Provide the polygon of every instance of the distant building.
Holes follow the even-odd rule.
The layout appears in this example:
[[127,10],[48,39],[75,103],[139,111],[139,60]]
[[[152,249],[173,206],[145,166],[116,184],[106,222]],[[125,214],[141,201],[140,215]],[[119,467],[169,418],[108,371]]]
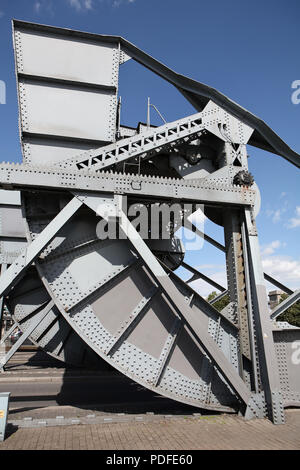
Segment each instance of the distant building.
[[275,291],[270,291],[268,295],[269,297],[269,305],[271,310],[278,305],[281,299],[281,297],[284,293],[283,291],[279,290],[273,290]]

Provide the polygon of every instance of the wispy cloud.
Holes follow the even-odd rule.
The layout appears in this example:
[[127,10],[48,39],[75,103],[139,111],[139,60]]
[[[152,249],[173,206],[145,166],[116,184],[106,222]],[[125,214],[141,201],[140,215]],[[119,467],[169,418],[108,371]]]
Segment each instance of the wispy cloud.
[[267,217],[271,219],[274,224],[278,223],[278,222],[282,221],[283,215],[283,214],[287,212],[289,206],[289,202],[287,198],[286,197],[287,193],[283,192],[282,192],[279,197],[281,201],[280,206],[279,204],[276,208],[266,209],[265,213]]
[[292,288],[299,288],[300,284],[300,261],[292,259],[290,256],[275,255],[262,258],[262,263],[264,271],[276,279]]
[[263,245],[261,249],[261,256],[265,256],[270,255],[274,253],[276,249],[280,248],[282,245],[282,243],[278,240],[274,241],[272,241],[272,242],[266,245]]
[[[127,5],[132,4],[136,2],[136,0],[64,0],[65,4],[74,10],[78,13],[90,12],[94,10],[97,5],[108,5],[109,7],[116,8],[123,4],[123,5]],[[54,6],[52,0],[34,0],[33,7],[35,13],[40,14],[46,10],[52,14],[53,14],[54,10]],[[5,14],[0,11],[0,17],[1,19],[1,13]],[[55,7],[57,7],[56,3]]]
[[[220,285],[226,288],[227,284],[227,279],[225,265],[219,264],[202,264],[204,265],[194,266],[197,270],[201,272],[216,282]],[[201,279],[196,280],[191,282],[190,286],[203,297],[206,298],[212,291],[216,291],[217,289],[213,287],[208,283]],[[185,281],[185,282],[192,278],[192,274],[186,270],[185,272],[180,275]]]
[[83,11],[92,10],[93,8],[93,0],[67,0],[67,3],[78,12]]
[[45,11],[52,16],[54,15],[54,8],[52,0],[35,0],[33,4],[33,8],[36,14],[42,14],[43,11]]
[[289,220],[287,226],[288,228],[292,228],[299,227],[300,225],[300,206],[297,206],[295,210],[296,216],[290,219]]
[[0,17],[1,19],[4,15],[4,12],[2,11],[0,11]]
[[[216,291],[220,293],[217,289],[206,282],[203,280],[199,279],[190,283],[190,286],[203,297],[206,298],[212,291]],[[211,279],[220,285],[226,288],[227,286],[227,279],[225,267],[221,267],[218,271],[212,272],[211,270],[208,274],[204,268],[202,268],[202,271]],[[201,272],[201,268],[197,268],[200,270]],[[217,266],[216,267],[218,270]]]
[[122,4],[132,4],[137,0],[85,0],[66,0],[70,7],[74,8],[77,12],[81,12],[93,10],[97,3],[107,4],[115,8],[120,6]]
[[275,210],[273,210],[267,209],[266,212],[267,217],[271,219],[274,224],[278,223],[282,218],[283,213],[287,210],[284,208],[279,208]]
[[[290,256],[280,254],[277,250],[284,248],[287,244],[278,240],[274,240],[268,244],[261,246],[261,254],[262,264],[264,271],[282,283],[287,285],[291,288],[299,288],[300,284],[300,260],[295,259]],[[273,290],[274,286],[269,285]]]

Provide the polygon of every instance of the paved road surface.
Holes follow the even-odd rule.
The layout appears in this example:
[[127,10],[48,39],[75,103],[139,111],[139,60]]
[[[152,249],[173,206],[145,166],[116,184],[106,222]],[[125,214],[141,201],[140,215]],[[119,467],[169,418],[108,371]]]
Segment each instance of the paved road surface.
[[[291,410],[286,413],[288,422],[284,425],[275,425],[264,419],[247,421],[235,415],[212,417],[195,417],[175,418],[171,420],[161,420],[157,422],[132,423],[96,424],[32,428],[10,428],[8,436],[4,442],[0,443],[0,450],[151,450],[276,450],[300,450],[300,410]],[[261,462],[261,455],[257,463]],[[213,456],[212,462],[216,463]],[[291,465],[287,459],[287,465]]]
[[11,397],[6,440],[0,444],[0,450],[73,450],[77,449],[118,450],[128,449],[133,450],[184,450],[201,449],[216,450],[229,449],[256,450],[271,449],[275,450],[300,449],[300,409],[286,410],[286,425],[276,426],[266,419],[246,421],[237,415],[198,414],[200,410],[165,399],[141,387],[122,375],[109,370],[100,374],[93,371],[81,371],[65,367],[62,363],[48,358],[44,353],[25,351],[17,353],[8,365],[6,372],[0,375],[0,383],[1,391],[11,391]]

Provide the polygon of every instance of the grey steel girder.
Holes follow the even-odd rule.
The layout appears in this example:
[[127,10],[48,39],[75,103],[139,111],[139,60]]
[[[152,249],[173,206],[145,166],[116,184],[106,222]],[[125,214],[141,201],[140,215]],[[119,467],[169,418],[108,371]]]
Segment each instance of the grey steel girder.
[[276,306],[271,312],[271,319],[274,320],[282,313],[295,303],[300,299],[300,289],[298,289],[288,297]]
[[201,136],[201,132],[205,130],[210,132],[225,142],[229,140],[232,143],[246,144],[253,130],[239,121],[212,102],[209,102],[202,112],[178,120],[161,126],[157,128],[143,131],[143,133],[126,139],[123,139],[107,146],[92,150],[82,155],[58,162],[56,165],[61,168],[67,168],[72,167],[98,170],[107,168],[117,163],[121,163],[133,158],[149,158],[159,152],[165,150],[169,150],[183,143],[187,143]]
[[251,287],[253,315],[256,332],[256,337],[257,345],[256,350],[259,360],[261,375],[261,380],[265,396],[265,400],[268,407],[267,411],[273,422],[278,424],[283,423],[285,419],[284,414],[279,372],[272,331],[272,325],[268,308],[268,301],[260,257],[260,253],[257,233],[254,220],[251,211],[245,210],[245,230],[247,239],[249,266],[249,275]]
[[147,130],[142,133],[129,138],[122,139],[112,144],[87,152],[82,155],[58,162],[56,166],[65,169],[70,168],[99,170],[124,162],[132,158],[149,158],[157,153],[183,143],[187,143],[199,137],[204,129],[202,122],[203,113],[196,114],[164,125],[154,129]]
[[74,214],[82,204],[77,198],[73,198],[50,223],[38,237],[30,244],[29,244],[16,260],[9,267],[0,278],[0,296],[6,295],[11,288],[15,285],[28,267],[33,263],[35,259],[47,245],[55,236],[60,229]]
[[[240,328],[240,334],[241,354],[251,360],[249,327],[248,322],[248,299],[246,293],[245,273],[244,252],[241,232],[240,213],[234,210],[226,209],[223,213],[223,218],[226,253],[225,251],[227,270],[227,282],[230,299],[234,306],[238,324]],[[243,370],[242,357],[241,358],[241,370]]]
[[[8,189],[26,189],[41,188],[62,191],[96,191],[106,193],[116,193],[130,195],[157,197],[165,199],[210,203],[217,203],[221,205],[253,205],[255,200],[255,190],[247,189],[234,186],[230,180],[223,183],[214,182],[209,179],[187,181],[173,178],[128,175],[119,173],[107,172],[94,173],[87,171],[69,171],[46,167],[34,167],[30,165],[16,164],[0,164],[0,187]],[[237,170],[232,168],[233,175]]]

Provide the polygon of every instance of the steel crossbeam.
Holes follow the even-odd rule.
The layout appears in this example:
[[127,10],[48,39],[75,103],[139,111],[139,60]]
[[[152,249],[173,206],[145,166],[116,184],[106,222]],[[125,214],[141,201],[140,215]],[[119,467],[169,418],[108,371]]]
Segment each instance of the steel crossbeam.
[[173,178],[138,176],[110,172],[96,173],[60,170],[56,168],[40,167],[34,167],[30,165],[2,164],[0,168],[0,187],[8,189],[27,189],[38,188],[48,190],[93,191],[131,195],[154,197],[179,201],[190,201],[202,203],[217,203],[221,205],[253,205],[255,197],[255,191],[250,189],[245,190],[239,187],[228,184],[224,184],[212,181],[205,181],[205,178],[185,181]]
[[300,299],[300,289],[298,289],[274,308],[271,312],[271,319],[274,320],[282,313],[285,311]]
[[207,276],[197,270],[191,266],[184,262],[182,262],[181,265],[182,266],[188,270],[193,273],[193,274],[192,278],[187,281],[188,283],[192,282],[197,279],[202,279],[213,286],[214,287],[222,292],[226,291],[226,289],[222,286]]
[[154,154],[183,143],[187,143],[197,138],[204,129],[202,122],[202,112],[201,112],[158,127],[154,129],[144,131],[142,134],[138,134],[132,137],[123,139],[112,144],[87,152],[83,155],[58,162],[57,166],[64,169],[74,167],[77,169],[87,169],[100,170],[111,166],[117,163],[122,163],[129,159],[138,157],[142,159],[147,157],[148,158]]

